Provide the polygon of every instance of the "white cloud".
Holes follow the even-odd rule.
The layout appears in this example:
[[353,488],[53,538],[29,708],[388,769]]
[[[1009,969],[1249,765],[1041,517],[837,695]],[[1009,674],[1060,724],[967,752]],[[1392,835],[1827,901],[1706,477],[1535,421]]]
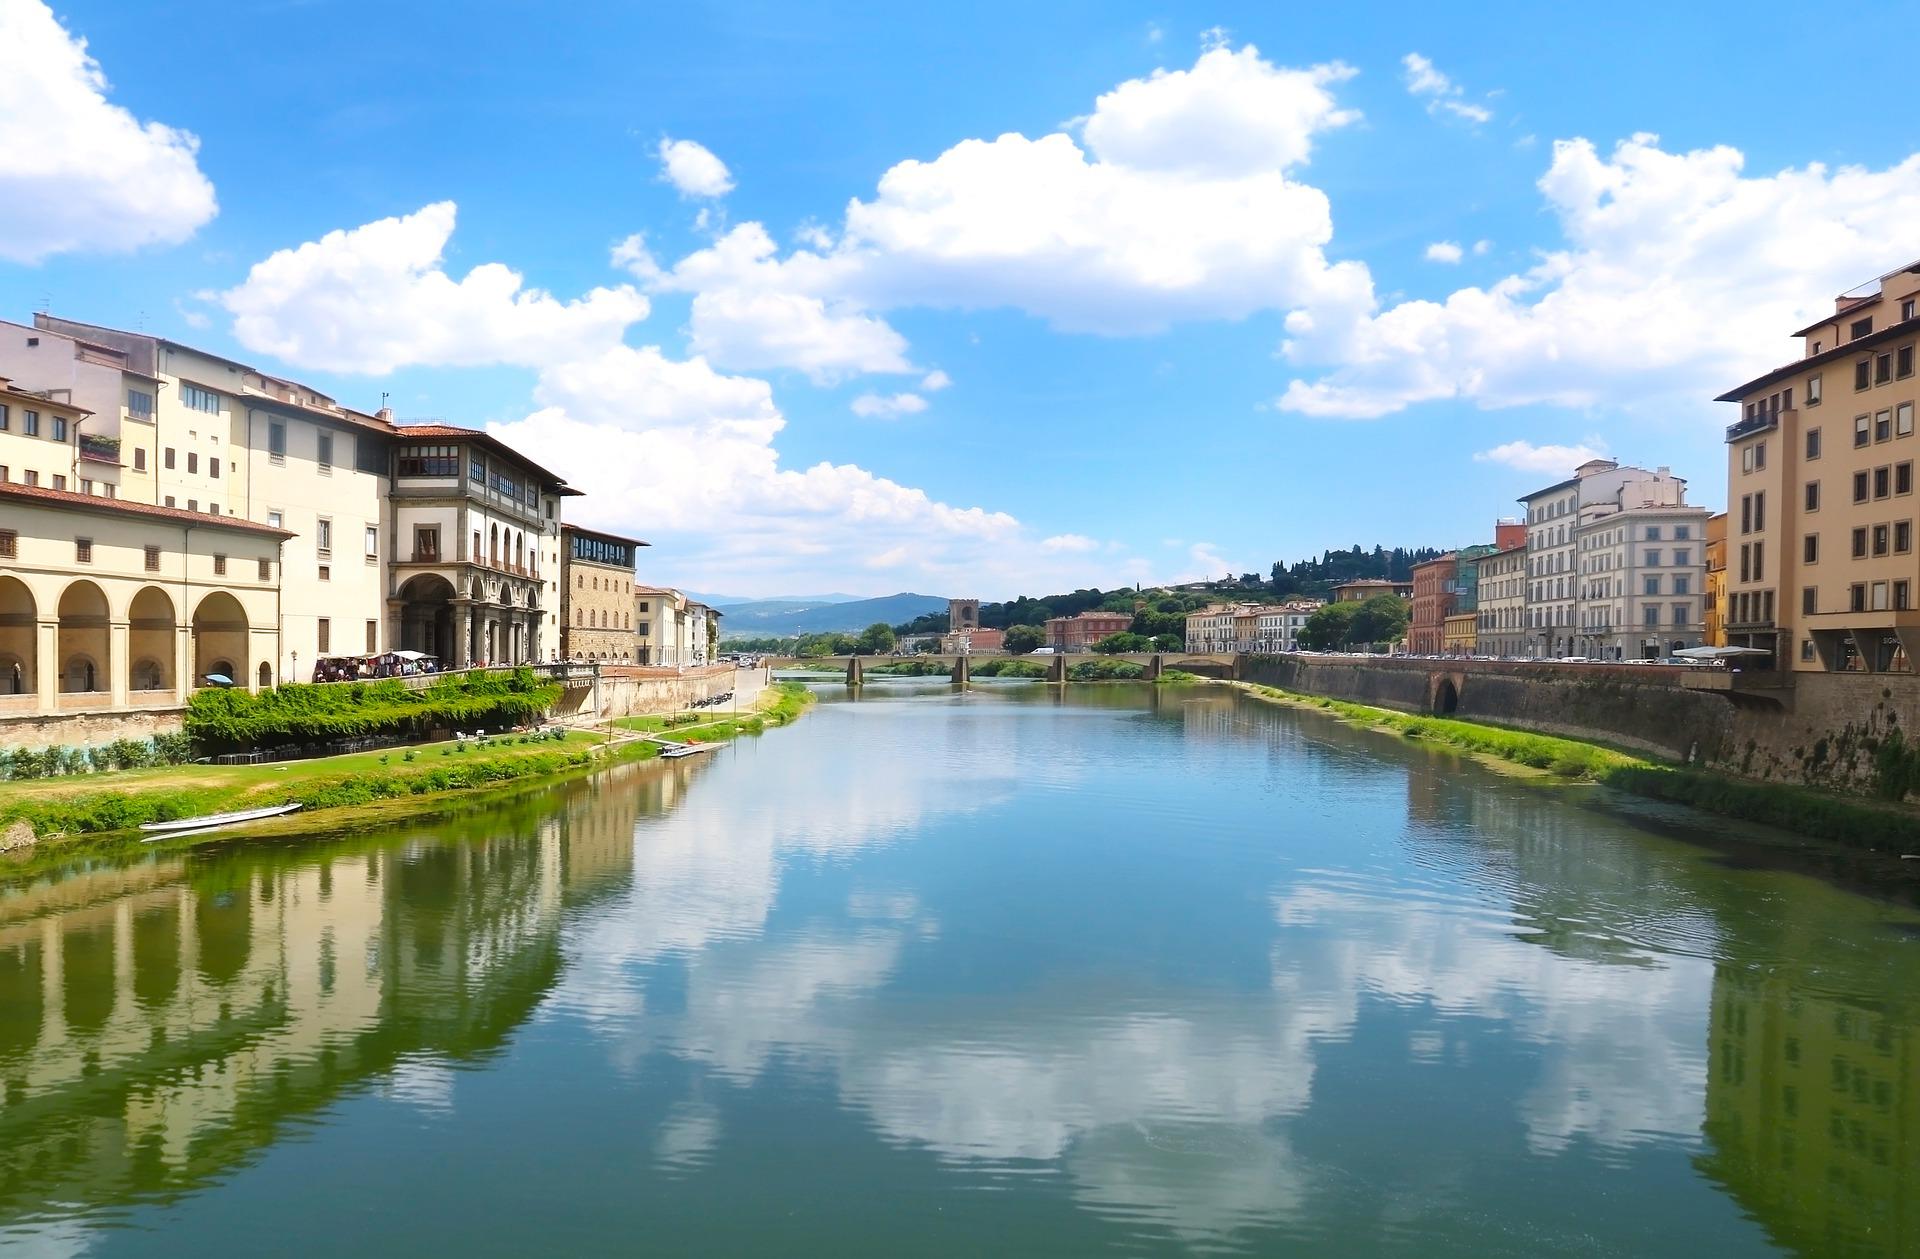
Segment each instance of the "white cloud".
[[869,393],[858,396],[851,404],[851,409],[855,415],[865,418],[891,419],[924,412],[928,405],[924,398],[912,393],[898,393],[891,395]]
[[1566,246],[1490,286],[1461,288],[1442,301],[1408,301],[1352,319],[1290,320],[1286,354],[1298,364],[1332,364],[1328,375],[1292,381],[1279,405],[1304,414],[1361,418],[1389,414],[1426,400],[1462,397],[1486,409],[1543,403],[1585,409],[1599,404],[1680,407],[1705,415],[1712,395],[1796,354],[1785,333],[1831,310],[1831,297],[1908,258],[1899,251],[1920,211],[1920,154],[1882,170],[1814,165],[1748,177],[1741,152],[1725,146],[1670,154],[1650,135],[1636,135],[1604,157],[1584,138],[1558,142],[1539,187],[1558,220]]
[[1098,550],[1100,545],[1095,539],[1079,534],[1068,533],[1048,537],[1039,544],[1043,550],[1059,552],[1083,553]]
[[107,100],[109,85],[99,64],[87,53],[85,40],[70,35],[41,0],[0,0],[0,163],[0,260],[31,264],[57,254],[83,251],[124,252],[155,244],[174,244],[188,239],[217,213],[214,187],[197,166],[198,139],[190,133],[155,122],[141,123],[130,111]]
[[1606,450],[1585,444],[1571,445],[1536,445],[1525,440],[1515,440],[1472,455],[1475,461],[1501,464],[1518,470],[1561,476],[1571,475],[1574,469],[1593,459],[1605,457]]
[[925,376],[920,383],[920,388],[926,392],[938,392],[951,386],[953,382],[950,376],[943,370],[936,369]]
[[709,150],[695,141],[664,138],[660,141],[657,152],[661,165],[661,178],[673,185],[682,196],[702,198],[724,197],[734,186],[730,172],[723,162]]
[[1430,59],[1418,53],[1408,53],[1402,59],[1405,85],[1410,94],[1424,101],[1429,114],[1446,113],[1475,124],[1487,123],[1493,116],[1492,111],[1485,106],[1464,100],[1464,90],[1447,75],[1438,70]]
[[1125,82],[1099,97],[1079,133],[963,140],[930,161],[906,160],[885,171],[872,198],[853,200],[837,233],[810,227],[799,237],[805,246],[781,257],[762,224],[745,223],[661,273],[649,254],[636,254],[635,274],[659,289],[692,292],[693,348],[729,369],[796,367],[823,381],[856,372],[908,372],[906,341],[874,312],[905,307],[1016,308],[1066,330],[1111,334],[1150,333],[1185,320],[1238,319],[1257,311],[1311,306],[1363,310],[1371,290],[1364,266],[1326,261],[1333,225],[1326,195],[1290,174],[1310,158],[1315,138],[1358,117],[1338,104],[1331,90],[1354,72],[1341,64],[1292,69],[1271,65],[1251,45],[1237,50],[1211,46],[1191,67]]
[[1492,246],[1492,241],[1485,239],[1481,239],[1476,241],[1472,247],[1472,253],[1477,256],[1483,256],[1488,253]]
[[443,269],[442,258],[457,219],[453,201],[434,203],[411,215],[385,219],[276,252],[252,267],[243,283],[218,296],[234,319],[234,336],[249,348],[303,367],[380,375],[409,365],[456,366],[508,363],[535,366],[565,360],[618,341],[625,328],[648,315],[648,299],[630,287],[599,288],[569,303],[524,286],[521,275],[498,262],[478,265],[457,281]]
[[1447,264],[1457,264],[1462,260],[1464,253],[1460,245],[1449,240],[1430,243],[1425,250],[1424,257],[1429,261]]

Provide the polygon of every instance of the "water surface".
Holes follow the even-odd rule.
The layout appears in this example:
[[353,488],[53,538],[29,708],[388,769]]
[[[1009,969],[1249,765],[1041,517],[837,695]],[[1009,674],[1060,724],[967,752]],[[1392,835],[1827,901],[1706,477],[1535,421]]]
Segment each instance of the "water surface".
[[1595,800],[1212,688],[984,686],[891,682],[850,703],[836,686],[801,723],[688,764],[635,766],[391,830],[100,865],[0,892],[0,1249],[35,1255],[997,1254],[1920,1255],[1920,915],[1654,833]]

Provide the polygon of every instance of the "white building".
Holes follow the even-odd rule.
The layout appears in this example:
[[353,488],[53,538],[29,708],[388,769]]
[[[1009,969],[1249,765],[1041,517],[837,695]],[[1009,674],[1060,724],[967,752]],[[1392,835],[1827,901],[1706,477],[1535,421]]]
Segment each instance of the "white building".
[[1704,605],[1706,577],[1705,532],[1709,511],[1685,504],[1685,481],[1662,468],[1622,483],[1612,500],[1584,504],[1577,536],[1580,593],[1578,654],[1604,659],[1658,658],[1705,642]]

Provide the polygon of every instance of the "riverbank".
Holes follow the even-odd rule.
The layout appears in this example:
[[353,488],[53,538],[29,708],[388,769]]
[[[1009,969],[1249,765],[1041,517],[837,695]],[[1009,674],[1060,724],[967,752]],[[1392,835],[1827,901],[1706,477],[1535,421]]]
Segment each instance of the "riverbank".
[[[183,765],[100,775],[0,784],[0,834],[18,835],[19,823],[32,828],[32,838],[14,852],[15,865],[51,854],[65,860],[79,853],[86,840],[114,848],[130,841],[139,824],[288,803],[301,803],[302,812],[258,833],[295,831],[314,816],[330,821],[337,811],[390,806],[390,802],[441,798],[552,779],[613,764],[654,759],[661,745],[619,731],[645,729],[648,721],[664,729],[668,717],[617,720],[609,732],[568,730],[559,741],[543,734],[508,735],[304,761],[248,766]],[[672,726],[668,738],[714,743],[791,722],[812,702],[804,687],[794,684],[764,690],[752,712],[706,717]],[[164,842],[168,848],[230,837],[228,832]]]
[[1768,825],[1809,838],[1874,853],[1897,854],[1920,852],[1920,818],[1899,805],[1884,805],[1798,786],[1745,781],[1716,772],[1667,763],[1597,743],[1451,718],[1428,717],[1245,682],[1221,682],[1264,701],[1322,712],[1353,724],[1416,741],[1441,744],[1473,756],[1518,765],[1565,782],[1595,784],[1737,820]]

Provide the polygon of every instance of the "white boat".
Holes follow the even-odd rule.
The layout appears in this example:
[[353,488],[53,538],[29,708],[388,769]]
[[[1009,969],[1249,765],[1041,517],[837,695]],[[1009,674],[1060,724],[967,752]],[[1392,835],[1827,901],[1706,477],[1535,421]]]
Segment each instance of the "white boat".
[[298,802],[256,809],[142,824],[139,829],[149,834],[149,841],[167,836],[216,828],[287,814],[299,810],[302,806]]
[[660,754],[663,759],[679,759],[705,752],[717,751],[719,744],[667,743]]

